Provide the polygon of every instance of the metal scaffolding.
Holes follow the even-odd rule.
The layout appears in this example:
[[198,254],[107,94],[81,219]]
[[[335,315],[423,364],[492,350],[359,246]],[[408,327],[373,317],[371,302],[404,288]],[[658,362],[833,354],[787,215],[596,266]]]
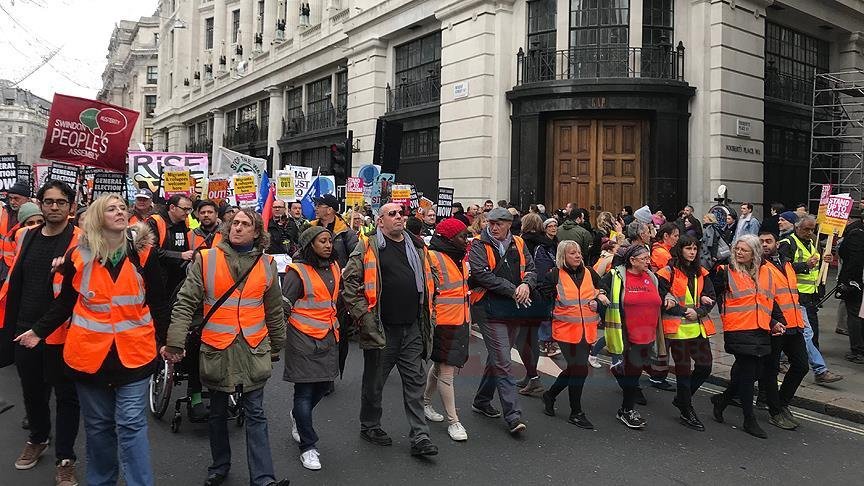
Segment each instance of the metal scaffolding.
[[818,206],[822,184],[832,184],[832,194],[849,193],[853,200],[858,201],[862,199],[862,181],[864,181],[864,70],[856,69],[841,72],[818,74],[814,77],[809,188],[809,199],[811,210]]

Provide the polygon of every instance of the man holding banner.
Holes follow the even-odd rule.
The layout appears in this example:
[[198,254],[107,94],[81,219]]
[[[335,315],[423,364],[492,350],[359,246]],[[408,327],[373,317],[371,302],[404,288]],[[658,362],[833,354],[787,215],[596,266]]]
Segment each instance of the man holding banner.
[[813,330],[813,343],[818,350],[819,344],[819,323],[818,318],[819,288],[819,275],[822,262],[830,263],[832,258],[829,249],[824,258],[820,256],[818,245],[813,241],[816,237],[816,219],[810,214],[796,221],[794,233],[780,241],[779,253],[786,260],[791,262],[797,276],[800,303],[805,307],[808,320]]

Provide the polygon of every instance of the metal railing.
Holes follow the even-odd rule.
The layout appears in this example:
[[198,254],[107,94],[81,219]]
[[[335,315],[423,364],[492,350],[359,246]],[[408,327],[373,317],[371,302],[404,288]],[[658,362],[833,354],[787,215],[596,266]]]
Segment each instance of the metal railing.
[[334,108],[331,104],[326,110],[307,114],[301,111],[299,115],[282,120],[282,133],[283,137],[294,136],[304,133],[340,127],[347,125],[347,108]]
[[268,130],[266,126],[259,128],[256,123],[248,123],[234,127],[228,128],[224,136],[224,146],[228,147],[233,146],[251,143],[262,142],[267,142]]
[[190,153],[208,153],[212,152],[213,141],[209,138],[205,139],[197,140],[190,143],[186,145],[186,151]]
[[573,47],[565,50],[545,49],[529,49],[526,53],[521,47],[517,54],[517,85],[556,80],[603,78],[642,78],[684,81],[684,45],[680,41],[674,50],[671,44],[647,47],[607,46]]
[[436,73],[418,81],[406,82],[398,85],[394,88],[390,87],[389,82],[386,87],[387,95],[387,112],[396,111],[411,108],[440,103],[440,94],[441,90],[440,73]]

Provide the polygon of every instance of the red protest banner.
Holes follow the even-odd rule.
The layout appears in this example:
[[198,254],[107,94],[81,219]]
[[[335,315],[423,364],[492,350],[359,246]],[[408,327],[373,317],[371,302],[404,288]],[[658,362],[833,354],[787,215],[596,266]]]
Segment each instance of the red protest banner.
[[132,132],[139,116],[138,112],[96,101],[70,96],[54,94],[45,140],[40,158],[96,167],[122,172],[126,171],[127,151]]

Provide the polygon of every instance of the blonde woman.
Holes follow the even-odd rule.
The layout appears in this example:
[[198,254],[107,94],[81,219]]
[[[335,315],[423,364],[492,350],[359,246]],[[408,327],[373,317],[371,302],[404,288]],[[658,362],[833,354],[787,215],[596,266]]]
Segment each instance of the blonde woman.
[[471,233],[472,237],[478,237],[488,226],[487,213],[481,212],[475,216],[471,225],[469,229]]
[[605,211],[598,214],[597,219],[597,225],[593,232],[593,241],[591,247],[587,251],[587,261],[589,265],[593,265],[599,260],[602,250],[603,244],[607,241],[612,241],[621,244],[624,240],[623,230],[621,225],[610,212]]
[[126,203],[116,193],[100,197],[91,204],[84,219],[79,245],[69,251],[59,264],[63,276],[62,291],[46,315],[17,340],[30,349],[68,320],[69,324],[63,356],[75,380],[87,439],[87,460],[86,483],[91,484],[116,484],[121,466],[127,485],[153,485],[153,478],[147,432],[147,410],[149,382],[157,357],[157,333],[163,341],[170,317],[159,264],[153,246],[154,237],[146,224],[138,224],[127,230],[128,217]]

